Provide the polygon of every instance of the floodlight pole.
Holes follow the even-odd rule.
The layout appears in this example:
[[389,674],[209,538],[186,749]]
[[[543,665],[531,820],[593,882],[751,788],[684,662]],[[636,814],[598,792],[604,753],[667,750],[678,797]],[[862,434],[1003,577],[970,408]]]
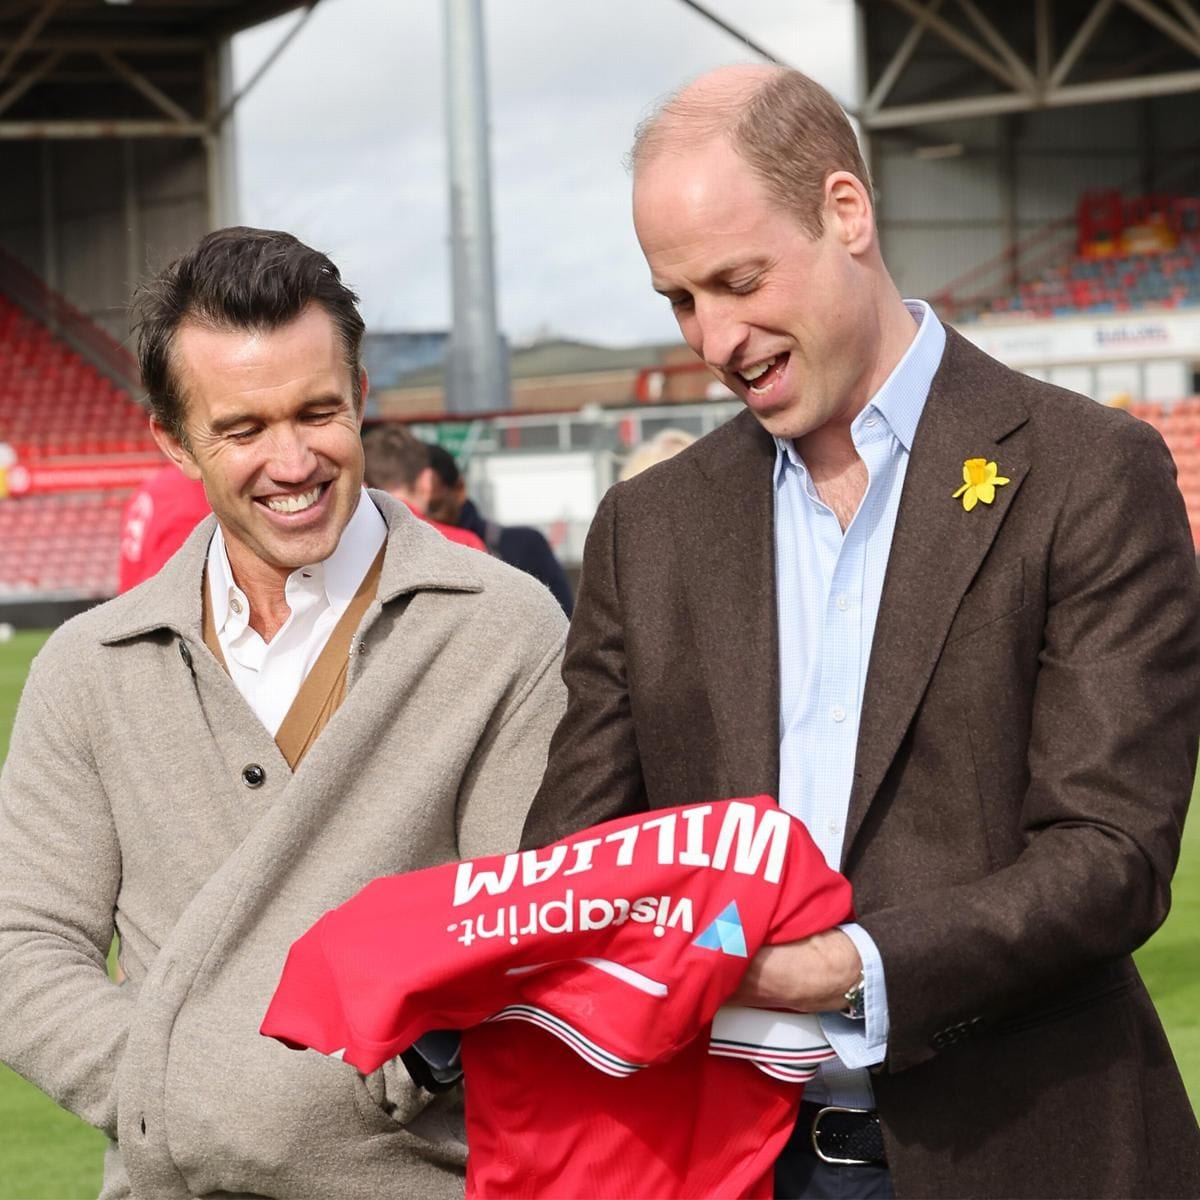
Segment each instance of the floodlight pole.
[[484,41],[481,0],[444,0],[446,61],[446,95],[452,279],[452,326],[448,343],[445,377],[446,408],[448,412],[492,411],[510,408],[507,363],[499,335],[496,310],[490,194],[490,162]]

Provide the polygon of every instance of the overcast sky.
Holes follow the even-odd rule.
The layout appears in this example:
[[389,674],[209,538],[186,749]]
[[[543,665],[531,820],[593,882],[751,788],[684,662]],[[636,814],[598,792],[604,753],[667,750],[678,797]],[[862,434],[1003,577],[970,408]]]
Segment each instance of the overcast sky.
[[[516,344],[550,333],[613,345],[668,340],[678,335],[665,303],[651,292],[629,219],[629,180],[623,164],[633,128],[655,101],[692,76],[719,63],[762,60],[679,0],[484,0],[491,107],[493,204],[500,326]],[[369,329],[445,329],[449,316],[441,0],[323,0],[287,51],[243,102],[238,116],[240,219],[250,224],[287,229],[331,254],[360,295]],[[816,77],[847,103],[854,102],[853,0],[708,0],[705,5],[784,61]],[[298,17],[291,15],[247,33],[234,42],[237,80],[247,77]]]

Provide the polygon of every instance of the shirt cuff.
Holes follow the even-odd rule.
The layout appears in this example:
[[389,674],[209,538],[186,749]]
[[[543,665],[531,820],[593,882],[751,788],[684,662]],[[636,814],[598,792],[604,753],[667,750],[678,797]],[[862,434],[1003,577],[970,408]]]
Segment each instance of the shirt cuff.
[[838,926],[853,942],[862,960],[865,983],[864,990],[865,1021],[850,1019],[839,1013],[821,1013],[820,1020],[822,1030],[844,1066],[851,1068],[864,1068],[880,1064],[886,1056],[889,1027],[886,988],[881,957],[870,935],[857,923]]

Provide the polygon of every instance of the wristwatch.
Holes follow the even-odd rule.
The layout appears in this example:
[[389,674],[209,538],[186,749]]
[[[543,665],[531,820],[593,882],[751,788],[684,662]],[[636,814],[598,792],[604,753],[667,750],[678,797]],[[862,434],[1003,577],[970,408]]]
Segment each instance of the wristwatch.
[[840,1013],[850,1019],[859,1020],[865,1019],[865,973],[862,973],[856,982],[844,994],[845,1004]]

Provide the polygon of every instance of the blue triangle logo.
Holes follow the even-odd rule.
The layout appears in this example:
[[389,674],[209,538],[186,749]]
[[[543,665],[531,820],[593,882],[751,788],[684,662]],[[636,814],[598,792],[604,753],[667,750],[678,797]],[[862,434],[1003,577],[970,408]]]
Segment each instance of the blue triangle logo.
[[703,930],[693,943],[699,947],[716,951],[732,956],[746,958],[748,954],[741,919],[735,901],[731,901],[710,925]]

